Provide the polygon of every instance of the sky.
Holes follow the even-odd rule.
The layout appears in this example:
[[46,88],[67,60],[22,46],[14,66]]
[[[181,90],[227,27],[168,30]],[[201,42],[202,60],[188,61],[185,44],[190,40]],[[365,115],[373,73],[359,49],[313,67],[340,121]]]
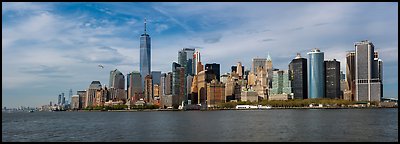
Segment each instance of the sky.
[[[221,74],[229,72],[232,65],[241,62],[247,70],[251,68],[251,62],[253,58],[266,58],[269,52],[272,59],[274,68],[287,69],[290,62],[299,52],[302,57],[307,57],[307,53],[314,48],[319,48],[324,54],[326,59],[338,59],[341,63],[341,70],[345,71],[345,59],[346,51],[354,50],[354,43],[363,40],[371,41],[383,62],[383,77],[384,97],[398,98],[398,3],[346,3],[322,3],[306,2],[302,3],[254,2],[249,3],[219,2],[185,2],[149,3],[127,2],[86,3],[82,2],[54,3],[42,3],[2,2],[2,106],[7,108],[23,106],[35,107],[56,102],[59,94],[64,92],[68,99],[69,88],[73,90],[74,95],[76,91],[87,89],[92,81],[99,80],[102,85],[108,85],[110,70],[117,69],[126,74],[132,71],[139,71],[139,38],[144,30],[144,18],[147,18],[147,31],[151,38],[151,71],[171,72],[172,62],[177,62],[178,51],[184,48],[195,48],[200,51],[202,63],[219,63],[221,67]],[[104,68],[97,67],[100,63]]]

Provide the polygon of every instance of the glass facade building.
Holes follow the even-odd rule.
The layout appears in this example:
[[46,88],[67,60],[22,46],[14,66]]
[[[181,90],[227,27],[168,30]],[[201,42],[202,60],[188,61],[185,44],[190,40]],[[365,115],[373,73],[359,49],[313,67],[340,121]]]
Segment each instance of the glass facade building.
[[291,82],[292,90],[294,99],[307,99],[308,95],[307,73],[307,59],[300,56],[300,54],[297,54],[296,58],[291,61],[289,65],[289,78]]
[[140,73],[142,77],[141,83],[144,85],[144,79],[147,75],[151,75],[151,40],[149,35],[147,34],[146,29],[146,21],[145,19],[144,26],[145,26],[144,31],[144,35],[143,33],[140,37]]
[[311,52],[307,53],[309,57],[307,63],[308,72],[307,70],[308,78],[308,98],[323,98],[325,97],[325,93],[324,91],[325,87],[324,64],[324,53],[322,52],[318,49],[313,49]]

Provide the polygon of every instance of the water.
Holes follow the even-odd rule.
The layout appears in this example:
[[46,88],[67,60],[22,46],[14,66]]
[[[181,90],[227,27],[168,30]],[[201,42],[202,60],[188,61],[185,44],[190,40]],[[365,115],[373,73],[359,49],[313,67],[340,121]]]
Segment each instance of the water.
[[398,142],[398,108],[395,109],[311,109],[297,110],[293,109],[275,110],[244,110],[238,111],[234,110],[218,111],[162,111],[140,112],[38,112],[30,113],[24,112],[6,113],[2,112],[2,141],[85,141],[107,142],[122,141],[157,141],[161,142],[172,141],[199,141],[203,142],[214,141],[277,141],[281,142],[290,141],[302,142],[323,141],[385,141]]

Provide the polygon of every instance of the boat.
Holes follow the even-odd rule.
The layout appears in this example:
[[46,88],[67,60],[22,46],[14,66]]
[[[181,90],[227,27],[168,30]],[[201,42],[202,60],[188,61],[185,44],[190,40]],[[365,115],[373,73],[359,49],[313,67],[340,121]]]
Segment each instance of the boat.
[[35,111],[33,110],[29,110],[29,113],[33,113]]

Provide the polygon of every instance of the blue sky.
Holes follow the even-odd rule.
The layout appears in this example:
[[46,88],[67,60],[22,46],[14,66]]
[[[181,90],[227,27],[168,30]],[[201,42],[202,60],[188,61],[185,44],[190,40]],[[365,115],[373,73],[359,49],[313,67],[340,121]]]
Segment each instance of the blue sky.
[[[2,106],[10,107],[25,106],[40,106],[56,100],[59,93],[63,92],[67,95],[70,88],[74,91],[87,89],[92,80],[99,80],[103,84],[108,85],[109,72],[116,68],[125,74],[132,71],[139,71],[139,37],[143,30],[143,20],[146,16],[148,23],[148,32],[152,39],[152,70],[159,70],[163,72],[170,72],[172,61],[177,61],[178,50],[187,47],[198,48],[201,53],[202,63],[211,63],[215,62],[221,64],[221,73],[230,72],[230,67],[240,61],[248,70],[251,66],[251,59],[257,57],[266,57],[269,51],[272,58],[274,67],[280,69],[288,69],[288,65],[298,52],[304,57],[313,48],[318,48],[325,53],[325,59],[337,59],[341,61],[341,69],[345,72],[345,51],[354,50],[354,42],[368,39],[373,42],[384,64],[384,97],[398,98],[398,3],[254,3],[227,3],[223,2],[215,3],[129,3],[125,2],[115,3],[2,3]],[[99,69],[98,64],[105,65],[104,69]]]

